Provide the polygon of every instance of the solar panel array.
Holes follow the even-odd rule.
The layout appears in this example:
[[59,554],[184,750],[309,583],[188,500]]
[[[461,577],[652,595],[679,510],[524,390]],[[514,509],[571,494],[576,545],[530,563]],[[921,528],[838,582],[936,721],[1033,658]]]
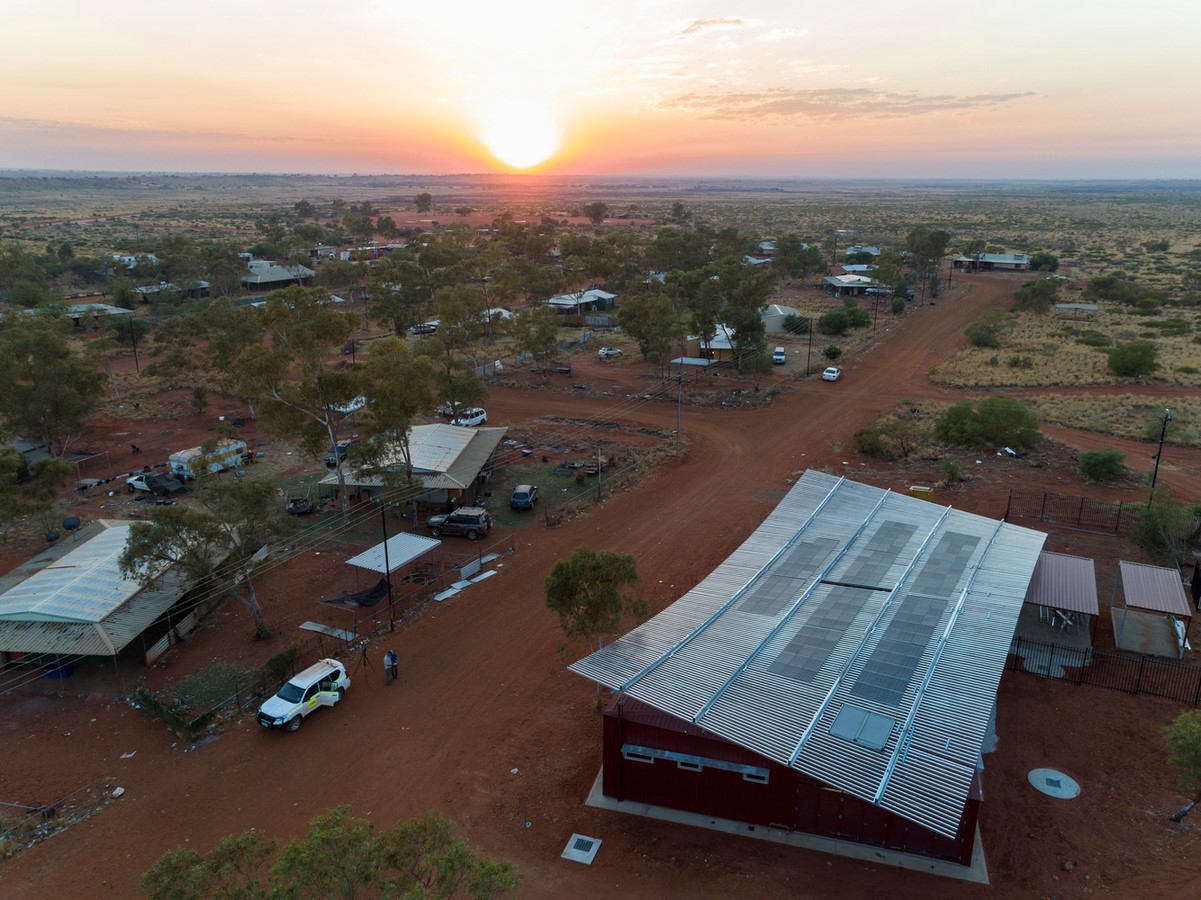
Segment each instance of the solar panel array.
[[798,542],[786,551],[780,558],[739,601],[738,608],[744,612],[768,616],[775,616],[796,597],[839,545],[838,541],[827,538],[819,538],[815,540]]

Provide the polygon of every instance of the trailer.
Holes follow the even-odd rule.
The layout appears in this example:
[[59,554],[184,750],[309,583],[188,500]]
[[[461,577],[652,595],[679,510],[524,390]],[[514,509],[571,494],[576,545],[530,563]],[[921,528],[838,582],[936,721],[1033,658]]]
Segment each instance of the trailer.
[[221,443],[209,453],[205,453],[203,447],[195,447],[179,451],[170,455],[168,461],[171,473],[177,477],[185,479],[194,479],[203,460],[204,468],[210,473],[216,473],[227,469],[241,467],[245,461],[247,446],[245,441],[234,440]]

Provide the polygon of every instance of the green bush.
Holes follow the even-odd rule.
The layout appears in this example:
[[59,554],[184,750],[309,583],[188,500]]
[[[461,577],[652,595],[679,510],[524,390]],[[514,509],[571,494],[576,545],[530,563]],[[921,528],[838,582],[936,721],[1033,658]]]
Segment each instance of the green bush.
[[1033,368],[1033,362],[1032,358],[1017,355],[1010,357],[1007,364],[1010,368],[1021,369],[1029,369]]
[[1108,370],[1119,377],[1134,377],[1150,374],[1158,368],[1156,348],[1152,344],[1141,341],[1134,341],[1117,345],[1108,352]]
[[934,423],[934,434],[940,440],[951,445],[973,447],[1008,447],[1029,448],[1035,445],[1039,436],[1037,415],[1018,400],[1004,396],[993,396],[981,401],[975,408],[970,401],[964,400],[952,406]]
[[835,345],[829,345],[821,351],[824,358],[831,362],[837,362],[842,356],[842,349]]
[[995,327],[983,322],[978,322],[968,327],[965,332],[968,341],[971,346],[981,348],[999,348],[1001,344],[999,337],[999,330]]
[[940,468],[943,474],[945,481],[949,484],[960,483],[963,479],[961,466],[956,460],[945,459],[940,462]]
[[829,336],[837,336],[844,335],[851,326],[851,318],[849,312],[844,308],[838,308],[827,311],[818,319],[817,329],[821,334]]
[[890,458],[887,445],[879,431],[873,428],[864,428],[855,432],[853,438],[856,449],[859,453],[873,458],[882,459]]
[[906,305],[906,301],[904,297],[900,295],[895,295],[892,300],[891,305],[891,311],[894,316],[904,313]]
[[1125,455],[1111,448],[1106,448],[1101,450],[1087,451],[1080,454],[1076,470],[1090,482],[1099,482],[1110,481],[1125,473]]
[[797,335],[804,335],[809,332],[811,325],[811,319],[795,314],[788,314],[783,321],[783,327],[786,333]]
[[293,644],[275,654],[267,660],[266,667],[277,681],[282,681],[294,672],[299,651],[297,645]]
[[934,431],[936,437],[946,443],[959,446],[979,446],[981,439],[981,429],[970,401],[964,400],[953,405],[935,422]]
[[1076,339],[1076,343],[1086,346],[1104,348],[1110,347],[1113,342],[1109,336],[1101,332],[1089,330],[1084,332]]

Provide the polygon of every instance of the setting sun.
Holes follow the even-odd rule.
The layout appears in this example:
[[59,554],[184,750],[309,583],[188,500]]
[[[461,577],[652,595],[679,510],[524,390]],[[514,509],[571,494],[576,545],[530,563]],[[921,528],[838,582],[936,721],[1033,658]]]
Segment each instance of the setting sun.
[[495,158],[513,168],[528,169],[546,161],[558,150],[561,136],[544,109],[525,104],[508,104],[491,109],[484,124],[481,140]]

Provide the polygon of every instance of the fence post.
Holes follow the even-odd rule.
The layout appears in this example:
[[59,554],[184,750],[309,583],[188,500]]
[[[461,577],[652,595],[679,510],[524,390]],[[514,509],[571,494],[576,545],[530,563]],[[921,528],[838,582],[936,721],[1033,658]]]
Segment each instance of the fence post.
[[1053,641],[1050,645],[1050,649],[1047,661],[1047,667],[1046,678],[1052,678],[1052,668],[1054,664],[1054,660],[1056,645]]
[[1039,516],[1039,520],[1045,520],[1045,512],[1047,497],[1047,493],[1043,492],[1042,503]]
[[1201,673],[1198,673],[1197,686],[1192,704],[1195,708],[1201,700]]
[[1137,695],[1140,691],[1141,685],[1141,681],[1144,669],[1146,658],[1145,654],[1144,656],[1140,656],[1140,663],[1135,687],[1133,694]]

